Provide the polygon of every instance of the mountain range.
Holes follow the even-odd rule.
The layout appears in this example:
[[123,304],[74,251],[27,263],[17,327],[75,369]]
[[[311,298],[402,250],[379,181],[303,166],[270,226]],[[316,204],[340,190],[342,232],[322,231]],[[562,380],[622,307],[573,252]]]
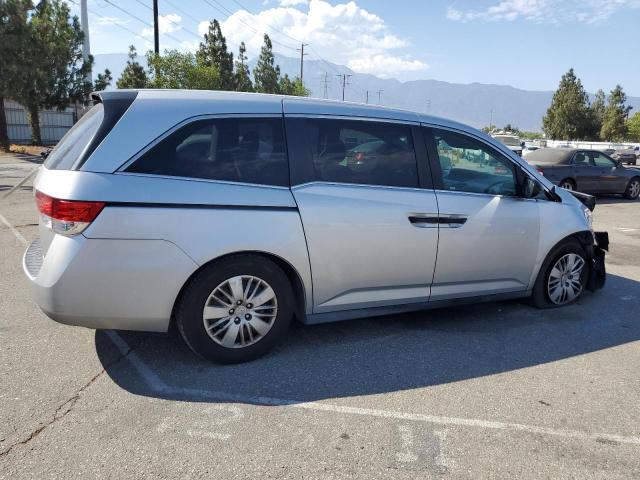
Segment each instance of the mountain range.
[[[347,84],[344,90],[345,101],[367,102],[367,90],[370,103],[411,110],[452,119],[480,128],[491,123],[500,127],[509,124],[522,130],[540,131],[543,117],[552,99],[553,91],[530,91],[504,85],[473,83],[461,84],[429,79],[402,82],[393,78],[384,79],[372,75],[357,73],[344,66],[320,60],[306,60],[304,64],[304,82],[313,97],[341,100],[343,75],[347,75]],[[127,54],[95,54],[94,72],[101,72],[108,67],[115,81],[120,75],[127,61]],[[275,60],[281,69],[281,73],[292,77],[299,74],[300,64],[298,59],[275,54]],[[640,110],[640,97],[628,97],[627,104],[633,107],[632,113]],[[253,69],[257,59],[249,61],[249,69]]]

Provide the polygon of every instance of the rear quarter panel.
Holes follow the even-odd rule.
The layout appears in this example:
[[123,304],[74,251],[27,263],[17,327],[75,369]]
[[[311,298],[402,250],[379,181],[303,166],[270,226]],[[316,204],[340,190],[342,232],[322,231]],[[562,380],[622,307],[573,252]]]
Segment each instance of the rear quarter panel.
[[[182,280],[183,285],[198,267],[224,255],[241,252],[260,252],[274,255],[287,263],[297,272],[305,291],[305,309],[310,314],[312,305],[311,275],[306,242],[299,213],[289,188],[256,186],[207,181],[167,179],[150,176],[122,174],[108,175],[98,176],[97,183],[107,182],[111,185],[99,194],[101,200],[110,202],[84,234],[87,238],[116,239],[165,240],[175,245],[193,260],[195,267]],[[139,190],[125,195],[121,190]]]

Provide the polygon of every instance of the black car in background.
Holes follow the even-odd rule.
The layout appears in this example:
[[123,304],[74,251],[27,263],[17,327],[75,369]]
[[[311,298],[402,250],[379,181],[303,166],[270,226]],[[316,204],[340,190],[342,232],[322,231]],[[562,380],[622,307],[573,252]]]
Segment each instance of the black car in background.
[[604,153],[596,150],[557,148],[545,148],[534,151],[527,155],[526,160],[537,168],[544,176],[557,185],[566,189],[592,194],[620,194],[629,199],[637,199],[640,194],[640,169],[630,168],[625,168],[620,161],[616,161]]
[[636,151],[630,148],[626,149],[622,149],[618,150],[611,154],[611,158],[624,164],[632,165],[636,165]]

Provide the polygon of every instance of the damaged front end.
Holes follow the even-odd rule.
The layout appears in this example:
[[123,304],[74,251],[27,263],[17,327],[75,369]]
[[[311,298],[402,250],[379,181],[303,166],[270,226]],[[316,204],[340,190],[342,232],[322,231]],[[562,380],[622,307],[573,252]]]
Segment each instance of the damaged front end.
[[603,288],[606,280],[605,255],[605,251],[609,251],[609,243],[608,232],[597,232],[585,231],[577,235],[587,255],[587,260],[590,267],[586,287],[588,290],[593,291]]
[[[600,232],[587,231],[579,233],[578,237],[587,254],[588,263],[590,267],[589,271],[589,275],[586,286],[587,290],[594,291],[603,288],[606,279],[605,258],[605,251],[609,251],[609,243],[608,232]],[[596,204],[596,200],[595,196],[575,191],[568,191],[592,212],[595,208]]]

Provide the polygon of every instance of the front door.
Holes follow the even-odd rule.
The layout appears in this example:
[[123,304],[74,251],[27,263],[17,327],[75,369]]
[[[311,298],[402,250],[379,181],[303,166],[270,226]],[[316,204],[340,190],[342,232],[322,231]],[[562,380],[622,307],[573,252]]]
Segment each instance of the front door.
[[459,132],[434,128],[425,129],[433,171],[440,216],[440,232],[437,263],[431,291],[431,300],[438,300],[513,292],[527,291],[538,252],[539,224],[539,208],[536,200],[519,198],[516,176],[516,166],[512,160],[478,138]]
[[417,142],[414,135],[421,135],[418,127],[403,123],[335,118],[308,118],[300,117],[286,117],[286,130],[290,158],[293,194],[298,205],[307,242],[312,273],[314,313],[427,302],[434,271],[438,238],[436,197],[432,188],[424,183],[429,176],[419,172],[418,157],[426,157],[422,137]]
[[594,164],[589,151],[577,151],[574,155],[571,161],[572,170],[577,183],[576,189],[581,192],[594,192],[598,191],[598,180],[600,171]]
[[597,170],[597,183],[598,187],[596,191],[604,193],[623,193],[626,187],[626,177],[618,171],[619,168],[624,170],[624,167],[618,167],[616,162],[600,152],[594,152],[591,152],[592,160]]

